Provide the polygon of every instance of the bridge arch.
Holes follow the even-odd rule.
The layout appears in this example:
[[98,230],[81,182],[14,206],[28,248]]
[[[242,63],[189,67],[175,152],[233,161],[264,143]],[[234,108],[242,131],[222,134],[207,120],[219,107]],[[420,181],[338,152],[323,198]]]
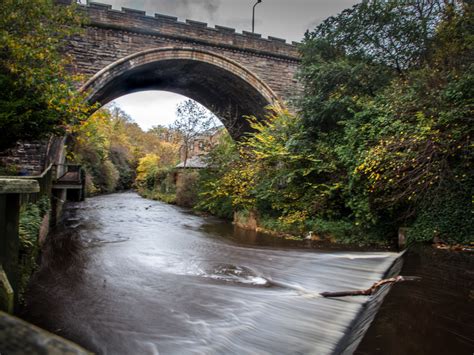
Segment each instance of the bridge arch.
[[88,100],[92,103],[98,102],[103,105],[123,95],[144,90],[163,90],[181,94],[196,100],[218,116],[234,138],[238,139],[244,132],[249,130],[248,124],[242,116],[249,115],[263,116],[266,105],[279,105],[279,99],[269,86],[256,75],[235,61],[218,54],[199,49],[187,47],[161,47],[142,51],[129,55],[110,64],[91,77],[85,84],[82,89],[88,92]]

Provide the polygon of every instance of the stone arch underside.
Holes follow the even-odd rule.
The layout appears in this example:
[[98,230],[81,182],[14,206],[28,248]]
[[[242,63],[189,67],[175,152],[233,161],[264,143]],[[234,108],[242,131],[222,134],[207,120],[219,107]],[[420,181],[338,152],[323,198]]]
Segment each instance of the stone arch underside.
[[103,105],[121,96],[131,93],[146,90],[164,90],[184,95],[197,101],[216,114],[226,127],[233,138],[237,139],[250,128],[243,116],[252,115],[263,117],[265,113],[265,107],[270,104],[279,105],[278,98],[269,87],[251,72],[236,62],[214,53],[188,48],[159,48],[136,53],[114,62],[97,73],[84,85],[83,89],[89,92],[89,101],[93,103],[98,102]]

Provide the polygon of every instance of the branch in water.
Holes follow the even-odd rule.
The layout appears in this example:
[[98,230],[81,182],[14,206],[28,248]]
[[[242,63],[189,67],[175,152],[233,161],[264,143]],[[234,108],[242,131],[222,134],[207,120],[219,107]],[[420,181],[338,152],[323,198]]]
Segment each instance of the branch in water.
[[384,279],[373,284],[369,289],[363,290],[342,291],[336,292],[324,292],[320,293],[321,296],[326,297],[340,297],[351,296],[368,295],[372,295],[376,293],[382,285],[387,284],[395,283],[405,281],[416,281],[420,279],[420,277],[412,276],[397,276],[397,277],[386,279]]

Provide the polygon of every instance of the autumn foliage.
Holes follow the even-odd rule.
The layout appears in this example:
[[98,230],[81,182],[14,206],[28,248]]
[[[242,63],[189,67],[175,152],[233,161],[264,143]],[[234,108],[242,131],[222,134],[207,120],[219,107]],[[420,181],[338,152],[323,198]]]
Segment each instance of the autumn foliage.
[[133,188],[153,188],[157,174],[163,169],[173,166],[177,163],[179,145],[174,142],[165,141],[154,131],[145,132],[124,112],[116,107],[100,109],[88,119],[79,123],[71,128],[71,143],[69,147],[69,160],[83,165],[88,173],[88,179],[87,190],[89,194],[104,193]]
[[70,36],[79,32],[82,19],[74,5],[68,6],[56,6],[52,0],[30,0],[26,1],[10,0],[1,0],[0,33],[0,130],[1,134],[0,149],[8,148],[20,139],[39,139],[54,133],[64,133],[70,124],[86,119],[91,112],[83,94],[79,94],[76,89],[81,78],[74,74],[71,59],[65,50],[65,40]]

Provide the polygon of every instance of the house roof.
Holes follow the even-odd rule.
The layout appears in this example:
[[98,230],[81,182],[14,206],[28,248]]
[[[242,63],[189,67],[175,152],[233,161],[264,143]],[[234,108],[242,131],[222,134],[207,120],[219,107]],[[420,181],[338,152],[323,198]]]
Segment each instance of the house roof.
[[186,166],[184,166],[184,162],[180,162],[176,167],[177,168],[193,168],[198,169],[205,168],[209,165],[205,161],[202,156],[194,156],[186,160]]

